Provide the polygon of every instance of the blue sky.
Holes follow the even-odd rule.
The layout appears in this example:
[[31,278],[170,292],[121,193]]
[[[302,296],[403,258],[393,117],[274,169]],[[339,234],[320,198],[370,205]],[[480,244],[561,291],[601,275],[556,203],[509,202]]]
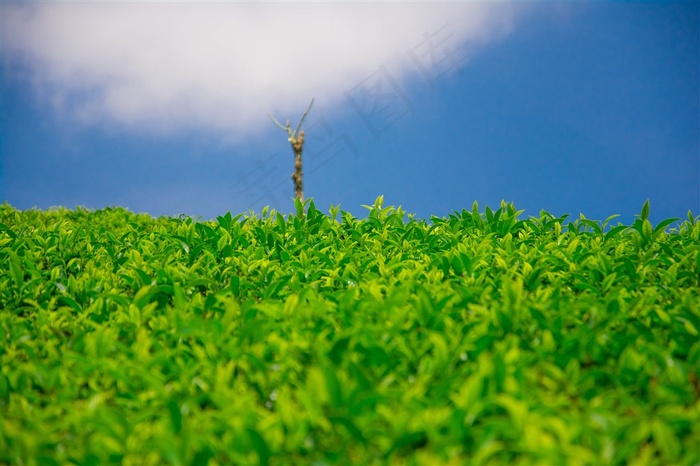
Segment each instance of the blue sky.
[[268,113],[295,126],[312,97],[317,99],[304,125],[307,135],[304,156],[304,191],[325,212],[332,203],[360,217],[378,195],[423,219],[471,208],[473,201],[496,208],[505,199],[532,216],[541,210],[601,220],[615,213],[627,224],[650,198],[652,221],[700,213],[699,7],[697,2],[585,2],[426,4],[330,4],[48,3],[2,3],[0,126],[0,199],[19,209],[82,206],[93,209],[116,205],[157,216],[184,214],[207,219],[224,213],[259,212],[266,204],[282,212],[293,212],[293,155],[285,133],[268,120]]

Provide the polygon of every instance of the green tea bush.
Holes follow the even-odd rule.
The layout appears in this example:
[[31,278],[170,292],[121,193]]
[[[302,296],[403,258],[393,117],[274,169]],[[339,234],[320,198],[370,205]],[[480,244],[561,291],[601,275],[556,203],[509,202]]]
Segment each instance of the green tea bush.
[[546,212],[524,220],[510,203],[480,212],[478,207],[421,221],[395,207],[384,207],[380,196],[362,220],[333,206],[326,216],[310,201],[296,203],[297,214],[284,215],[269,209],[234,217],[229,213],[212,221],[137,215],[123,209],[22,211],[0,204],[0,464],[28,464],[689,464],[700,463],[700,223],[692,216],[669,231],[673,218],[652,227],[647,202],[632,226],[554,216]]

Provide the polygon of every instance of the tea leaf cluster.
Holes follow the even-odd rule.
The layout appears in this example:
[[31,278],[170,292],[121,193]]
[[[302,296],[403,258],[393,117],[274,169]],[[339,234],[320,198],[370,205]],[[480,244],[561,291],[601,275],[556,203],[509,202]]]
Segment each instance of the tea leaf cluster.
[[692,216],[669,231],[673,218],[651,227],[647,203],[632,226],[554,216],[546,212],[524,220],[512,204],[482,211],[478,207],[422,221],[398,208],[384,206],[380,196],[362,220],[333,206],[325,215],[311,201],[297,202],[297,214],[284,215],[269,209],[234,217],[229,213],[211,221],[138,215],[122,209],[22,211],[0,204],[0,463],[19,464],[618,464],[697,464],[700,460],[700,223]]

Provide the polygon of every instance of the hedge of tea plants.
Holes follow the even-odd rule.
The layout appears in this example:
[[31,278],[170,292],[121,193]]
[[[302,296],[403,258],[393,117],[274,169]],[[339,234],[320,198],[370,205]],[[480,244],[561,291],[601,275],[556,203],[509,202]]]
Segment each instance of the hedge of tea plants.
[[24,210],[0,204],[0,464],[135,464],[221,465],[238,464],[699,464],[700,452],[700,222],[689,213],[687,220],[650,224],[648,202],[631,226],[544,213],[524,219],[511,203],[481,211],[478,207],[424,221],[393,207],[384,207],[380,196],[363,219],[334,207],[325,215],[310,200],[286,216],[271,209],[235,216],[229,213],[211,221],[138,215],[121,208]]

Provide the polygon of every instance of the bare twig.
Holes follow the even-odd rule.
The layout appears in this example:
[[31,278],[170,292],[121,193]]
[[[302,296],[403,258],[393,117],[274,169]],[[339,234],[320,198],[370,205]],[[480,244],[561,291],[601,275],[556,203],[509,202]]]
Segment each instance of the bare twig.
[[294,137],[295,136],[296,138],[299,134],[300,129],[303,122],[310,110],[313,104],[315,99],[313,97],[309,105],[309,106],[302,116],[302,117],[295,131]]
[[304,198],[303,191],[302,154],[305,134],[301,127],[303,122],[310,110],[314,102],[313,97],[307,109],[302,116],[300,121],[295,131],[292,131],[289,120],[286,121],[286,125],[284,126],[280,123],[270,114],[268,115],[275,124],[289,134],[289,141],[294,152],[295,158],[294,171],[291,177],[294,184],[294,190],[296,198],[303,202]]

